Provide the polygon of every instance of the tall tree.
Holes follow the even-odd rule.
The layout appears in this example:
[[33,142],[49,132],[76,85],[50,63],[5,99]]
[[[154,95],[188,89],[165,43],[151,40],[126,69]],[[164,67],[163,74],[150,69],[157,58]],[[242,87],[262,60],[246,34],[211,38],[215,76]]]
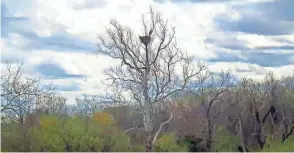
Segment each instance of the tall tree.
[[[116,67],[112,67],[105,71],[108,78],[106,84],[112,89],[112,93],[107,95],[106,98],[110,98],[116,102],[123,104],[134,104],[139,107],[139,112],[143,114],[144,130],[146,134],[146,151],[152,151],[152,145],[155,141],[162,128],[155,131],[154,126],[154,114],[158,104],[166,102],[170,97],[172,95],[185,89],[188,83],[193,80],[194,77],[204,70],[204,66],[199,63],[195,66],[193,57],[184,54],[178,46],[175,37],[175,27],[169,27],[167,20],[163,20],[161,13],[155,13],[151,7],[149,13],[149,18],[142,14],[143,36],[138,36],[128,27],[121,25],[115,20],[111,20],[110,23],[111,27],[106,29],[107,33],[107,37],[99,37],[98,48],[98,52],[121,61],[121,66]],[[160,124],[161,127],[168,123],[173,117],[173,113],[171,113],[170,118]]]

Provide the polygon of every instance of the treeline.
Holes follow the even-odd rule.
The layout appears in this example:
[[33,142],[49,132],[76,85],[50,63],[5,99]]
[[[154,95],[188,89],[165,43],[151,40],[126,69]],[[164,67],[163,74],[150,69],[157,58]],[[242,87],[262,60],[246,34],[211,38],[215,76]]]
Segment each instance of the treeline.
[[[171,108],[179,115],[164,126],[159,137],[154,143],[154,151],[206,151],[208,146],[213,151],[257,151],[293,151],[294,147],[294,76],[284,77],[277,80],[271,72],[261,81],[255,81],[251,79],[242,79],[224,90],[218,90],[219,84],[215,81],[205,86],[206,92],[202,88],[197,94],[180,93],[173,97],[174,102],[156,112],[155,129],[159,128],[161,122],[168,119]],[[84,96],[76,99],[76,105],[66,105],[66,99],[56,95],[54,89],[49,86],[41,88],[39,79],[28,78],[23,76],[21,66],[15,67],[8,65],[6,74],[1,76],[1,151],[145,151],[145,134],[143,128],[143,116],[134,111],[130,106],[106,106],[97,96]],[[211,139],[209,145],[207,140]],[[218,86],[213,87],[213,83]],[[209,104],[213,101],[210,108]]]

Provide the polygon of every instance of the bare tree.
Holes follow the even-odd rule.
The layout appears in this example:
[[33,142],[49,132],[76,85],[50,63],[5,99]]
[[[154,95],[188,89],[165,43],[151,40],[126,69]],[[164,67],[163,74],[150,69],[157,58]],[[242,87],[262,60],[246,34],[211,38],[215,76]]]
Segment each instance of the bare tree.
[[[200,98],[201,104],[203,108],[204,106],[205,111],[206,121],[206,126],[203,130],[204,137],[205,141],[205,147],[207,151],[211,151],[211,145],[213,141],[213,137],[214,125],[213,121],[217,118],[222,115],[226,108],[230,107],[234,105],[234,103],[230,104],[226,102],[227,105],[220,103],[221,98],[225,97],[223,95],[228,91],[232,84],[232,78],[230,74],[230,72],[223,72],[219,74],[207,71],[207,72],[203,74],[199,77],[200,83],[199,81],[196,85],[192,83],[189,87],[189,91],[193,93],[195,95]],[[216,105],[218,103],[220,104]]]
[[[293,105],[291,102],[293,98],[293,88],[291,89],[292,84],[291,81],[291,77],[285,77],[280,80],[276,79],[272,73],[268,73],[263,81],[258,81],[250,79],[242,79],[234,89],[232,92],[235,95],[232,95],[234,101],[238,101],[238,105],[226,113],[227,122],[228,129],[235,134],[239,134],[243,151],[246,146],[252,145],[253,147],[263,148],[268,140],[279,139],[284,142],[292,133],[294,129],[293,120],[291,125],[291,118],[293,109]],[[239,130],[237,129],[238,125],[239,121]]]
[[82,97],[78,97],[76,98],[77,110],[79,114],[80,115],[89,116],[98,111],[103,109],[104,108],[111,106],[111,103],[106,101],[101,101],[99,97],[96,95],[82,95]]
[[253,127],[254,127],[252,135],[255,139],[257,142],[258,146],[262,149],[266,141],[267,136],[265,131],[266,121],[271,115],[272,119],[276,118],[275,117],[275,108],[273,104],[272,98],[268,98],[268,92],[270,92],[271,94],[273,88],[268,88],[271,90],[265,90],[266,85],[262,82],[253,81],[252,79],[243,79],[240,84],[240,89],[242,93],[244,100],[244,106],[253,120]]
[[54,93],[50,93],[48,94],[44,94],[40,96],[38,96],[36,100],[36,104],[35,109],[41,112],[45,113],[49,113],[58,114],[65,113],[66,102],[66,98],[59,96]]
[[32,112],[34,110],[35,104],[37,97],[48,93],[51,92],[51,86],[48,86],[48,88],[44,89],[41,88],[39,84],[40,84],[40,79],[32,78],[25,77],[22,73],[22,64],[20,64],[16,66],[15,67],[8,63],[6,65],[6,71],[8,72],[2,74],[1,77],[1,114],[7,117],[8,116],[12,119],[16,120],[20,123],[24,123],[24,120],[28,113]]
[[[271,105],[272,111],[270,111],[271,121],[271,125],[279,123],[279,130],[282,130],[282,142],[286,141],[292,134],[294,130],[294,106],[293,102],[294,88],[294,75],[286,77],[284,77],[279,80],[275,79],[273,75],[273,74],[270,73],[267,77],[265,82],[269,90],[268,91],[268,98]],[[275,131],[275,133],[281,134],[280,131]],[[281,114],[280,120],[279,117],[279,113]]]
[[[108,78],[106,84],[112,89],[112,93],[107,96],[110,97],[116,102],[123,104],[133,104],[139,107],[139,110],[143,115],[144,130],[146,134],[146,151],[152,151],[152,144],[157,137],[153,135],[160,132],[161,128],[159,128],[157,132],[155,132],[154,125],[154,115],[157,104],[165,102],[171,95],[176,93],[185,89],[188,83],[204,69],[204,66],[200,64],[196,67],[193,63],[194,58],[186,55],[177,47],[177,43],[175,39],[175,27],[169,27],[168,22],[163,19],[161,14],[154,12],[150,7],[149,20],[142,14],[143,36],[138,37],[131,29],[120,24],[115,20],[110,21],[111,28],[107,28],[107,38],[99,37],[98,48],[98,52],[121,61],[121,66],[117,67],[112,67],[105,71]],[[173,118],[173,114],[171,113],[170,118],[162,123],[161,127],[169,122]]]

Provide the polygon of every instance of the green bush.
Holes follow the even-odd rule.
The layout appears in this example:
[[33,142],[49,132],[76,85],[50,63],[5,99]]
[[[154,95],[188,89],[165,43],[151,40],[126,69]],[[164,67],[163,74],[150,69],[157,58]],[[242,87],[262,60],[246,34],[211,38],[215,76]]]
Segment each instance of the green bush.
[[222,152],[233,152],[237,151],[237,146],[241,145],[240,144],[239,142],[240,142],[239,138],[236,136],[235,136],[228,131],[224,128],[222,127],[218,127],[216,131],[216,137],[215,140],[217,141],[212,144],[213,151]]
[[32,134],[32,128],[28,127],[23,126],[25,125],[20,125],[20,124],[16,122],[12,122],[8,124],[4,123],[1,124],[1,151],[4,152],[12,152],[16,151],[23,152],[36,150],[35,145],[33,145],[38,143],[38,142]]
[[154,151],[159,152],[187,152],[188,150],[188,145],[184,143],[177,143],[177,141],[174,133],[165,133],[167,134],[163,134],[159,139],[155,141],[154,150]]
[[290,151],[290,152],[292,151],[293,153],[294,149],[294,137],[289,137],[284,143],[280,140],[276,140],[270,141],[268,140],[266,144],[264,146],[262,150],[264,152],[286,152]]
[[6,123],[2,130],[2,144],[1,151],[36,151],[59,152],[68,152],[66,151],[83,152],[93,151],[97,152],[104,151],[109,151],[113,152],[118,151],[143,151],[142,147],[131,145],[129,137],[125,133],[125,132],[116,127],[110,115],[105,113],[98,113],[91,117],[85,118],[75,117],[62,118],[58,116],[50,115],[41,115],[39,124],[34,125],[29,128],[21,128],[19,123]]
[[46,151],[80,151],[84,152],[89,151],[129,151],[133,148],[131,147],[129,138],[125,134],[124,132],[115,127],[111,118],[108,114],[104,113],[98,113],[88,120],[76,117],[72,117],[67,119],[63,121],[56,117],[52,117],[46,116],[41,119],[41,127],[37,131],[40,141],[46,146],[43,146]]

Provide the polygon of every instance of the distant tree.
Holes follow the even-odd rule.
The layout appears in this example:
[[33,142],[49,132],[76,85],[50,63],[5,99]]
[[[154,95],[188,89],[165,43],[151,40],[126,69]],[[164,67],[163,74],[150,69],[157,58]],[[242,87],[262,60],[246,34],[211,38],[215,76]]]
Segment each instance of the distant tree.
[[[205,108],[206,125],[202,133],[204,134],[205,146],[207,150],[207,151],[211,151],[211,145],[213,141],[213,134],[215,126],[214,123],[215,119],[219,117],[227,108],[232,106],[236,103],[223,103],[225,104],[220,103],[220,100],[224,97],[223,95],[227,92],[228,92],[233,82],[230,72],[223,72],[219,74],[207,71],[207,72],[200,76],[199,77],[200,82],[196,85],[192,84],[189,87],[189,91],[195,95],[200,98],[200,106]],[[216,108],[216,107],[220,107],[221,108]]]
[[66,98],[59,96],[54,93],[52,93],[43,95],[37,97],[35,109],[41,112],[49,114],[65,114],[66,104]]
[[94,113],[99,111],[108,106],[106,103],[101,102],[98,96],[92,95],[82,95],[82,97],[80,97],[76,98],[76,104],[77,110],[79,115],[90,116],[94,114]]

